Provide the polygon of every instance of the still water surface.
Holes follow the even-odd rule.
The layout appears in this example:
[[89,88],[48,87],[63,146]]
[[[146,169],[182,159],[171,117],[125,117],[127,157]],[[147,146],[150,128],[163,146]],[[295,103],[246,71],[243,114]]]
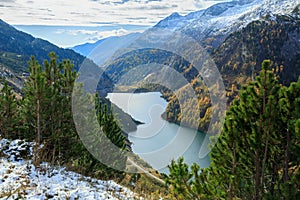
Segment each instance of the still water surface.
[[140,93],[136,94],[128,93],[109,93],[108,97],[110,100],[124,111],[129,114],[135,119],[145,123],[145,124],[138,126],[137,131],[129,133],[129,139],[132,143],[132,150],[151,165],[155,169],[163,173],[168,173],[168,169],[166,167],[172,159],[177,159],[183,156],[185,161],[190,165],[197,162],[202,167],[209,167],[209,156],[200,159],[198,155],[201,146],[204,139],[205,134],[192,129],[180,126],[176,124],[170,123],[161,118],[161,115],[167,107],[167,102],[161,97],[161,93],[157,92],[151,92],[149,93]]

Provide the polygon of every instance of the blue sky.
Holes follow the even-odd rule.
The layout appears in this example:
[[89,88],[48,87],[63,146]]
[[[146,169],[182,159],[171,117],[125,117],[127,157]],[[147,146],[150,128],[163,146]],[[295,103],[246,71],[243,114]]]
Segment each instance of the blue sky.
[[159,21],[174,12],[184,15],[190,12],[203,9],[214,4],[226,0],[109,0],[45,0],[0,0],[0,13],[1,19],[23,31],[27,32],[33,35],[50,41],[61,47],[67,47],[88,42],[94,42],[100,39],[111,36],[123,35],[133,32],[140,32],[151,26],[155,25]]
[[134,32],[141,32],[150,27],[146,25],[145,26],[141,25],[118,25],[96,26],[71,26],[41,25],[14,25],[17,29],[28,33],[33,35],[33,36],[47,40],[61,47],[72,47],[79,44],[88,43],[86,42],[92,43],[104,38],[111,36],[119,36],[127,34]]

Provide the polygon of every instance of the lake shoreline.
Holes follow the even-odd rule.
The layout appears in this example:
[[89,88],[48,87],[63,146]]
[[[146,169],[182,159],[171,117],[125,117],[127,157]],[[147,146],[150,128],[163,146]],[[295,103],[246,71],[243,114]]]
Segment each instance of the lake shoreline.
[[[168,103],[162,96],[161,92],[150,92],[144,93],[140,92],[136,93],[123,92],[109,93],[108,98],[125,112],[139,121],[143,121],[145,124],[138,125],[137,129],[138,130],[130,133],[128,138],[132,144],[132,152],[136,154],[151,165],[153,169],[157,170],[161,173],[168,173],[167,166],[172,159],[176,160],[180,157],[184,157],[187,163],[192,164],[195,162],[200,163],[202,167],[209,166],[209,156],[202,159],[197,156],[205,138],[205,134],[194,129],[166,121],[162,116]],[[161,152],[157,154],[156,152]]]
[[[131,88],[127,90],[117,90],[112,92],[115,93],[123,94],[121,93],[128,94],[130,93],[135,94],[152,93],[158,92],[162,95],[159,96],[166,101],[169,105],[169,96],[165,94],[165,93],[162,89],[150,90],[146,88]],[[203,127],[205,128],[201,127],[196,128],[177,121],[171,120],[167,118],[166,108],[165,110],[161,115],[162,119],[170,123],[176,124],[176,125],[188,128],[202,132],[207,134],[206,132],[208,127],[207,126]],[[137,120],[138,125],[136,126],[146,124],[143,122],[141,122]]]

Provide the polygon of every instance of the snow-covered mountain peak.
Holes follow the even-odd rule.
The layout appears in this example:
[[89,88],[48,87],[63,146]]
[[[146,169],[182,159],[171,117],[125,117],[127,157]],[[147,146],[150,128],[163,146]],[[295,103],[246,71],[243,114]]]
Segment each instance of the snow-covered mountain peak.
[[169,19],[179,18],[182,17],[178,12],[175,12],[171,14],[168,18]]
[[[208,8],[203,16],[190,22],[178,29],[191,36],[198,40],[201,40],[211,36],[225,37],[232,32],[238,30],[247,25],[253,21],[258,20],[267,15],[284,14],[291,14],[295,8],[298,3],[299,5],[299,0],[281,0],[277,1],[271,0],[255,0],[249,1],[237,1],[225,3],[215,4],[219,10],[218,15],[208,15],[207,11],[213,8]],[[215,8],[212,10],[217,10]]]
[[204,15],[209,16],[219,16],[228,11],[232,9],[239,10],[240,7],[247,7],[259,4],[262,0],[235,0],[235,1],[220,3],[214,5],[210,7],[205,10]]
[[235,0],[228,2],[218,3],[204,10],[197,11],[187,14],[189,15],[183,16],[179,15],[178,13],[174,13],[159,22],[155,27],[172,29],[173,30],[179,29],[188,24],[194,21],[204,19],[217,17],[225,13],[230,9],[232,9],[239,10],[241,6],[252,6],[258,4],[264,0]]
[[294,9],[300,2],[300,0],[232,0],[234,1],[219,3],[214,5],[204,10],[199,11],[191,13],[185,16],[182,16],[174,14],[159,22],[155,27],[164,28],[171,30],[179,30],[189,35],[198,40],[213,36],[218,36],[225,37],[230,33],[248,25],[252,21],[260,19],[266,15],[287,14],[291,14]]

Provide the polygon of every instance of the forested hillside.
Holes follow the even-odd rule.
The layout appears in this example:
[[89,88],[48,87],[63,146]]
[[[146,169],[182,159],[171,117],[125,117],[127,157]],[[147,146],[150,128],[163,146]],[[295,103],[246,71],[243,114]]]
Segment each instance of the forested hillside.
[[32,36],[23,32],[19,31],[12,26],[6,23],[0,19],[0,63],[5,66],[9,68],[15,72],[25,72],[28,70],[27,63],[30,58],[33,54],[39,62],[43,63],[44,59],[47,58],[50,52],[56,52],[56,53],[60,60],[65,58],[69,58],[74,64],[76,69],[78,69],[81,63],[84,61],[85,57],[78,54],[72,50],[60,48],[56,46],[45,40],[39,39]]
[[[287,85],[297,79],[300,74],[300,45],[299,41],[300,35],[300,19],[296,16],[267,16],[262,20],[255,21],[251,23],[246,27],[239,31],[235,32],[228,36],[224,42],[218,48],[213,51],[212,56],[222,76],[226,90],[229,103],[236,97],[242,85],[254,79],[260,68],[260,63],[265,59],[271,59],[273,71],[280,77],[280,83]],[[201,122],[193,120],[193,118],[186,122],[187,125],[195,128],[199,125],[200,130],[205,131],[206,126],[212,112],[210,105],[209,95],[205,91],[205,86],[199,84],[197,91],[201,91],[202,95],[199,99],[199,103],[202,105],[200,109],[201,117]],[[182,123],[179,107],[176,99],[173,95],[173,101],[170,101],[166,112],[167,119],[173,122]],[[184,109],[191,109],[194,104],[186,103],[190,100],[186,99]]]
[[299,41],[300,35],[300,22],[298,17],[288,16],[273,16],[267,15],[261,20],[252,22],[240,31],[233,33],[222,43],[222,45],[213,52],[213,56],[216,63],[228,84],[235,84],[239,89],[241,84],[245,83],[246,79],[241,82],[237,81],[238,77],[245,77],[253,79],[260,68],[260,64],[264,59],[268,58],[272,60],[274,65],[279,67],[275,71],[281,78],[281,83],[286,85],[297,80],[300,73],[300,45]]

